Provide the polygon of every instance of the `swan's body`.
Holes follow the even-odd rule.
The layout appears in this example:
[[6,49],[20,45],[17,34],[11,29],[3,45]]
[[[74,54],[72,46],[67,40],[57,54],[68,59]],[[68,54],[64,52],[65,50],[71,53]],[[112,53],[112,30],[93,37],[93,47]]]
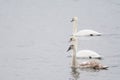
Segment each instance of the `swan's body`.
[[77,36],[101,36],[101,33],[97,32],[93,30],[89,30],[85,29],[86,30],[81,30],[73,35]]
[[102,34],[93,30],[86,29],[78,31],[77,32],[78,22],[78,17],[73,17],[72,21],[70,22],[73,22],[73,35],[78,36],[100,36]]
[[77,58],[92,58],[101,59],[101,56],[97,53],[93,51],[89,50],[81,50],[77,52],[76,55]]
[[[99,54],[91,50],[81,50],[77,52],[76,55],[77,58],[94,58],[94,59],[101,59],[102,58],[102,56],[100,56]],[[70,39],[71,42],[75,41],[75,39],[72,37]],[[76,41],[77,42],[77,41]],[[77,44],[77,43],[76,43]]]
[[107,69],[109,67],[107,66],[103,66],[102,64],[95,60],[90,60],[92,61],[86,61],[79,64],[79,67],[82,68],[87,68],[100,69]]
[[91,60],[84,62],[78,64],[76,59],[77,47],[77,39],[74,35],[72,38],[73,38],[72,41],[73,39],[72,44],[72,46],[71,44],[67,51],[71,50],[72,49],[73,50],[72,57],[72,66],[71,67],[76,69],[76,68],[80,67],[78,68],[87,68],[100,69],[107,69],[108,67],[103,65],[95,60]]

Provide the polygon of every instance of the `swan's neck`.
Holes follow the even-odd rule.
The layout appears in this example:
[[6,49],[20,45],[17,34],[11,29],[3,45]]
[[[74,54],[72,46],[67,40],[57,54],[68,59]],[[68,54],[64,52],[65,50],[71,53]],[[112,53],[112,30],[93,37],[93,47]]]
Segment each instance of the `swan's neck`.
[[78,38],[74,37],[75,39],[72,44],[74,45],[73,49],[72,60],[72,68],[76,68],[77,66],[76,56],[77,50],[77,39]]
[[72,67],[75,68],[76,66],[76,51],[77,50],[73,49],[72,61]]
[[78,21],[76,19],[73,23],[73,34],[77,33]]

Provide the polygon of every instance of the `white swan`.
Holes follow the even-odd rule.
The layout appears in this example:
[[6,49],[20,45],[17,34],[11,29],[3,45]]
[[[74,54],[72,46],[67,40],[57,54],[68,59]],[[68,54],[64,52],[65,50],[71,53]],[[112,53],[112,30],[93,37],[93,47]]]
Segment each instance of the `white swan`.
[[87,29],[81,30],[77,32],[78,22],[78,17],[73,17],[71,22],[73,22],[73,35],[78,36],[101,36],[101,33],[97,32],[96,31]]
[[[76,55],[77,58],[88,58],[101,59],[103,57],[101,56],[97,53],[91,50],[81,50],[77,52]],[[72,44],[75,40],[75,38],[73,37],[72,38],[71,36],[70,41]],[[70,47],[69,47],[68,51],[72,48]],[[77,45],[77,41],[76,39],[76,43]],[[77,50],[77,46],[76,44],[76,48]]]
[[78,57],[76,58],[92,58],[101,59],[102,57],[97,53],[93,51],[89,50],[79,50],[81,51],[77,52],[76,56]]
[[74,38],[74,42],[73,40],[72,45],[71,44],[67,51],[71,50],[72,49],[73,50],[72,55],[72,66],[71,64],[72,69],[82,68],[86,68],[99,69],[107,69],[108,67],[109,66],[105,66],[100,63],[99,62],[95,60],[91,60],[80,63],[78,63],[76,59],[77,45],[77,38],[76,37],[72,37]]

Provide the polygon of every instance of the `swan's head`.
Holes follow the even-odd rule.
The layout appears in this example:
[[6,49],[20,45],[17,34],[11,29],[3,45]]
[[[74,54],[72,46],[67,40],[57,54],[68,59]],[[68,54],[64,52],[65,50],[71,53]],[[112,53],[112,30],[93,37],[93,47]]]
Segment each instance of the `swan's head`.
[[71,22],[79,20],[78,19],[78,17],[73,17],[71,21]]
[[69,40],[69,42],[75,41],[75,40],[72,36]]
[[70,37],[69,42],[73,41],[73,38],[71,38]]
[[74,48],[74,45],[70,45],[67,51],[67,52]]
[[75,41],[76,40],[74,36],[72,36],[71,38],[70,36],[69,42]]

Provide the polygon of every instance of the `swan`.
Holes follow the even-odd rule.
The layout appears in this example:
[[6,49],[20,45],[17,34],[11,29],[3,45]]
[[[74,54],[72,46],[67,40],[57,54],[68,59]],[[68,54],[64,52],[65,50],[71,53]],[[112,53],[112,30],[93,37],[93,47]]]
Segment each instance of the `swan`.
[[97,53],[93,51],[89,50],[79,50],[81,51],[77,52],[76,56],[78,57],[76,58],[92,58],[101,59],[102,57]]
[[101,36],[102,34],[93,30],[87,29],[81,30],[77,32],[78,22],[78,17],[73,17],[71,21],[72,23],[73,21],[73,35],[78,36]]
[[73,69],[82,68],[86,68],[99,69],[107,69],[108,67],[109,66],[105,66],[100,63],[99,62],[95,60],[91,60],[79,63],[78,63],[76,59],[77,46],[76,42],[77,44],[76,40],[77,42],[77,38],[74,37],[74,40],[70,46],[67,51],[71,50],[71,48],[73,52],[72,53],[72,63],[71,68]]
[[[90,50],[81,50],[77,52],[76,55],[77,58],[88,58],[101,59],[103,57],[94,51]],[[71,43],[75,41],[75,38],[73,37],[71,37],[70,40]],[[70,46],[69,49],[67,50],[68,52],[71,48]],[[77,45],[77,40],[76,43]],[[76,46],[76,48],[77,48],[77,47]]]

